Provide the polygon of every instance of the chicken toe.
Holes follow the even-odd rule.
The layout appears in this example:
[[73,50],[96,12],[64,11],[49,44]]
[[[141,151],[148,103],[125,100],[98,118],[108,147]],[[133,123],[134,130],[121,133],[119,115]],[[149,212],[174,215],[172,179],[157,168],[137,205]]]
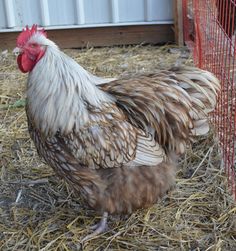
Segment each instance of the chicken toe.
[[90,234],[86,236],[82,239],[82,243],[83,242],[87,241],[100,234],[106,231],[107,227],[107,223],[108,213],[106,212],[105,211],[100,221],[96,224],[90,227],[91,231],[92,230],[94,231]]

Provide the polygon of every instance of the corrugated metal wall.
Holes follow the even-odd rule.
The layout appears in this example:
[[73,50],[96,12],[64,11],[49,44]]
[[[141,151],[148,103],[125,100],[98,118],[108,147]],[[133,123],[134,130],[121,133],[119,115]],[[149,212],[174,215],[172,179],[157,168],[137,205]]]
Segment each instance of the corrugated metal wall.
[[26,24],[31,25],[35,23],[50,28],[64,28],[87,27],[122,25],[151,24],[162,24],[173,23],[173,17],[172,8],[173,0],[0,0],[0,32],[18,30],[25,26]]

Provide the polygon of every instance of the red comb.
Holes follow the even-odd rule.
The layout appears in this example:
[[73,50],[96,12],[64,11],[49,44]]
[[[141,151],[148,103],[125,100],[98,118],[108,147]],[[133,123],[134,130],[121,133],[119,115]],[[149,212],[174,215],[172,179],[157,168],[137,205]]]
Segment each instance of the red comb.
[[36,24],[32,24],[34,25],[31,28],[31,30],[28,26],[28,24],[25,28],[24,27],[22,31],[17,38],[17,46],[19,47],[23,47],[28,40],[29,40],[31,36],[37,32],[43,34],[46,38],[47,36],[47,35],[44,29],[41,29],[39,30],[37,25]]

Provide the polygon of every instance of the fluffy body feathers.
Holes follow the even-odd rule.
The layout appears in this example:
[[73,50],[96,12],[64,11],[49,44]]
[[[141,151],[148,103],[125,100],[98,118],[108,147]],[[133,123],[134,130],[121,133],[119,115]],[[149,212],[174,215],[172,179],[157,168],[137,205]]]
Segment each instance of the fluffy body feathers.
[[60,51],[56,45],[40,33],[35,32],[27,43],[38,43],[44,51],[43,57],[38,61],[29,75],[27,86],[27,105],[26,109],[30,134],[39,153],[54,170],[59,175],[71,184],[74,189],[82,194],[91,207],[103,213],[130,213],[134,210],[152,205],[174,184],[176,157],[184,152],[187,145],[193,141],[195,136],[206,134],[209,129],[207,118],[207,114],[213,110],[216,104],[217,93],[220,88],[219,82],[211,73],[192,67],[176,68],[158,71],[154,73],[132,76],[119,79],[103,79],[90,74],[73,60]]

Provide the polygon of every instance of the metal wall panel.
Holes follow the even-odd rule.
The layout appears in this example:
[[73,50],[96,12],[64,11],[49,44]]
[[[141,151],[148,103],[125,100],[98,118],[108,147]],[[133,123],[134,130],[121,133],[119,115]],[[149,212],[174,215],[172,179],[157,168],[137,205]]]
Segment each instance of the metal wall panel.
[[164,0],[166,1],[160,0],[150,0],[150,19],[149,19],[150,21],[155,20],[163,21],[168,20],[172,20],[173,18],[173,5],[172,7],[173,0]]
[[[25,24],[31,25],[35,23],[41,23],[40,6],[40,1],[36,0],[11,0],[10,1],[12,1],[13,5],[12,8],[14,9],[12,10],[14,17],[15,21],[13,26],[9,25],[8,28],[13,28],[19,26],[21,27],[27,25]],[[5,0],[5,2],[8,1],[9,1],[9,0]]]
[[138,22],[143,21],[145,20],[144,15],[145,17],[145,2],[147,1],[139,0],[118,0],[119,16],[120,22]]
[[173,23],[173,17],[172,10],[173,0],[0,0],[0,32],[8,31],[19,30],[26,25],[31,25],[35,23],[50,29],[61,28],[92,27],[102,26],[125,25],[151,24],[166,23]]
[[110,5],[111,1],[109,0],[98,0],[100,1],[94,0],[86,0],[88,1],[84,1],[84,7],[85,23],[90,24],[104,23],[108,23],[111,22],[111,10]]
[[49,18],[49,23],[45,25],[47,26],[50,25],[71,25],[76,23],[76,17],[75,2],[77,1],[71,0],[47,0],[48,4]]
[[6,15],[5,6],[3,0],[0,0],[0,28],[4,28],[7,27],[6,19]]

